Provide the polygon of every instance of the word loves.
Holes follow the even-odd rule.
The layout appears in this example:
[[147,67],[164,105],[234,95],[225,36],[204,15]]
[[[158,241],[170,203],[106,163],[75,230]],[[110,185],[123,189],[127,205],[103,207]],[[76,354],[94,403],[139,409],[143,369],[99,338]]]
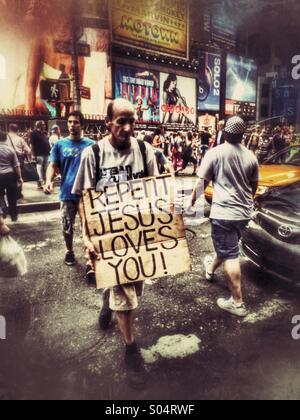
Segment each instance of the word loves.
[[93,190],[84,191],[83,198],[88,231],[90,238],[101,258],[96,264],[96,271],[97,287],[101,289],[148,279],[153,279],[191,271],[191,260],[188,248],[182,214],[177,214],[174,204],[175,192],[175,180],[170,174],[158,177],[121,182],[104,186],[100,193]]

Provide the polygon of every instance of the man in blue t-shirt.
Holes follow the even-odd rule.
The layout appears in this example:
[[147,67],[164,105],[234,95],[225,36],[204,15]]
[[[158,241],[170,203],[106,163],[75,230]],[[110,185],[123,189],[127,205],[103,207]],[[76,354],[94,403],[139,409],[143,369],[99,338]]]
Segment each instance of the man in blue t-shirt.
[[73,229],[75,222],[76,216],[79,210],[80,197],[71,193],[80,164],[82,152],[88,147],[94,144],[92,140],[82,137],[82,132],[84,121],[83,115],[79,112],[75,111],[70,114],[68,120],[68,127],[70,136],[56,143],[52,150],[50,158],[50,164],[47,173],[47,177],[44,192],[49,195],[53,190],[53,179],[57,173],[61,173],[61,190],[60,194],[62,218],[64,239],[66,244],[67,250],[65,258],[65,264],[69,266],[75,265],[76,261],[73,249]]

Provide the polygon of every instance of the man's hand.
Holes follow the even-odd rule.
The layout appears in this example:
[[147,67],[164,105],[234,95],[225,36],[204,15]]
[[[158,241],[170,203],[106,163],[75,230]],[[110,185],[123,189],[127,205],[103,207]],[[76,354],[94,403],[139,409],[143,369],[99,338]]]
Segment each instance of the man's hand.
[[10,232],[10,228],[9,230],[8,226],[5,225],[4,222],[2,223],[0,223],[0,237],[3,236],[7,236]]
[[101,257],[99,253],[98,254],[95,248],[95,247],[88,237],[84,237],[83,242],[84,242],[85,254],[86,259],[94,261],[96,260],[100,261]]
[[46,184],[44,186],[44,193],[48,195],[52,193],[54,188],[53,182],[46,182]]

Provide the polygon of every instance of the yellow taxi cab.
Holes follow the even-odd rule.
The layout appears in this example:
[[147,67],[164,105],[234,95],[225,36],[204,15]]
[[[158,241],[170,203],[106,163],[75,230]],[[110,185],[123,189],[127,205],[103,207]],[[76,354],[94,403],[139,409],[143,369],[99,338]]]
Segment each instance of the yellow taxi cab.
[[[296,145],[289,147],[269,158],[264,164],[260,166],[260,175],[259,186],[257,192],[257,197],[266,193],[271,189],[287,186],[300,181],[300,145]],[[205,196],[208,203],[212,203],[213,195],[213,187],[212,182],[207,188],[205,192]]]

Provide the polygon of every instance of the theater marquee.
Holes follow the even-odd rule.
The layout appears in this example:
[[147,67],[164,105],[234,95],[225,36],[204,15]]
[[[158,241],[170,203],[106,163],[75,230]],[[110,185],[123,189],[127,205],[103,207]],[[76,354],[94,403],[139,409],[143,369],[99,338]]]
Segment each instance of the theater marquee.
[[144,0],[140,2],[136,2],[136,0],[112,0],[110,12],[111,14],[111,23],[112,39],[114,43],[131,46],[175,57],[188,59],[189,45],[189,9],[187,0]]

